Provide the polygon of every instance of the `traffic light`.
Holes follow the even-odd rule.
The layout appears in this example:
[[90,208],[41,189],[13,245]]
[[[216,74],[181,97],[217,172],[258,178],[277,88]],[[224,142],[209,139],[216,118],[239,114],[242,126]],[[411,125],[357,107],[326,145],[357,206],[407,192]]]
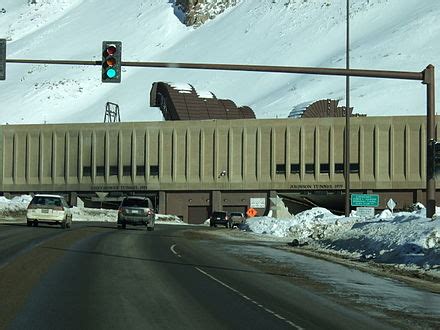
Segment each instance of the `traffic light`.
[[121,83],[121,56],[122,42],[118,41],[103,41],[102,48],[102,82],[107,83]]
[[440,180],[440,142],[434,142],[433,145],[434,152],[433,158],[434,156],[434,176]]
[[0,39],[0,80],[5,80],[6,78],[6,39]]

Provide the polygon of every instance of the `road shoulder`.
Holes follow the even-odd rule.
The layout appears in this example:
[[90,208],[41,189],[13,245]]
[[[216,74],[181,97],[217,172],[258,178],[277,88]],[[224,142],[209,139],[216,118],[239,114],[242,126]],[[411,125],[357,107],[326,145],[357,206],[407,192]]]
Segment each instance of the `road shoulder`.
[[383,277],[391,278],[405,283],[411,286],[419,289],[436,293],[440,293],[440,278],[415,268],[414,269],[400,268],[399,265],[378,263],[370,260],[366,261],[350,258],[332,251],[322,249],[316,246],[308,245],[300,247],[288,246],[289,239],[282,239],[235,230],[213,230],[209,228],[202,231],[198,230],[195,237],[206,238],[210,236],[222,239],[237,241],[247,241],[256,244],[270,244],[271,247],[285,251],[320,259],[357,269],[361,271]]

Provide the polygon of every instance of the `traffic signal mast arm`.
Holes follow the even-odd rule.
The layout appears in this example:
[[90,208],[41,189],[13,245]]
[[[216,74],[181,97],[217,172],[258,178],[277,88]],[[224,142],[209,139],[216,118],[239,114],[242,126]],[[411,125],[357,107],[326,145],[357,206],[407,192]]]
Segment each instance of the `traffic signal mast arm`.
[[[198,63],[184,63],[162,62],[137,62],[121,61],[121,66],[138,67],[165,68],[200,69],[234,71],[266,72],[281,73],[314,74],[319,75],[354,76],[361,77],[394,79],[415,80],[423,81],[424,77],[424,71],[420,72],[398,71],[373,70],[353,69],[324,68],[306,67],[269,66],[257,65],[218,64]],[[39,64],[79,65],[102,65],[102,61],[65,60],[42,60],[20,59],[6,59],[6,63]]]

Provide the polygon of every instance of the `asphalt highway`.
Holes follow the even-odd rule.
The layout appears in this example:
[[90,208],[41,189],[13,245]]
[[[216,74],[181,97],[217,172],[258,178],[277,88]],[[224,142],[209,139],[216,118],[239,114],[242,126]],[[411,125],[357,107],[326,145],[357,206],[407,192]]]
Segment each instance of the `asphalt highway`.
[[125,230],[117,230],[115,224],[95,223],[74,223],[70,230],[47,226],[31,227],[24,225],[0,225],[0,329],[7,329],[355,329],[387,329],[401,326],[392,319],[374,312],[363,310],[360,306],[322,294],[323,288],[304,283],[303,279],[286,273],[275,265],[254,263],[228,252],[229,245],[236,251],[241,248],[238,242],[206,236],[207,228],[166,225],[156,225],[155,231],[149,233],[146,228],[130,227]]

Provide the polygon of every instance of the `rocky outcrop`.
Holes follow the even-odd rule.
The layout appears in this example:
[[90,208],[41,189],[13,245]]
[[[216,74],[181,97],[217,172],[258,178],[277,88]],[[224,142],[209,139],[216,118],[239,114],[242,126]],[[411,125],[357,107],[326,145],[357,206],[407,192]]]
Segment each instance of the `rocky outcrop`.
[[214,18],[218,15],[222,13],[228,8],[237,4],[240,0],[175,0],[175,5],[183,12],[185,16],[184,21],[185,25],[190,26],[197,27],[203,24],[210,19]]

